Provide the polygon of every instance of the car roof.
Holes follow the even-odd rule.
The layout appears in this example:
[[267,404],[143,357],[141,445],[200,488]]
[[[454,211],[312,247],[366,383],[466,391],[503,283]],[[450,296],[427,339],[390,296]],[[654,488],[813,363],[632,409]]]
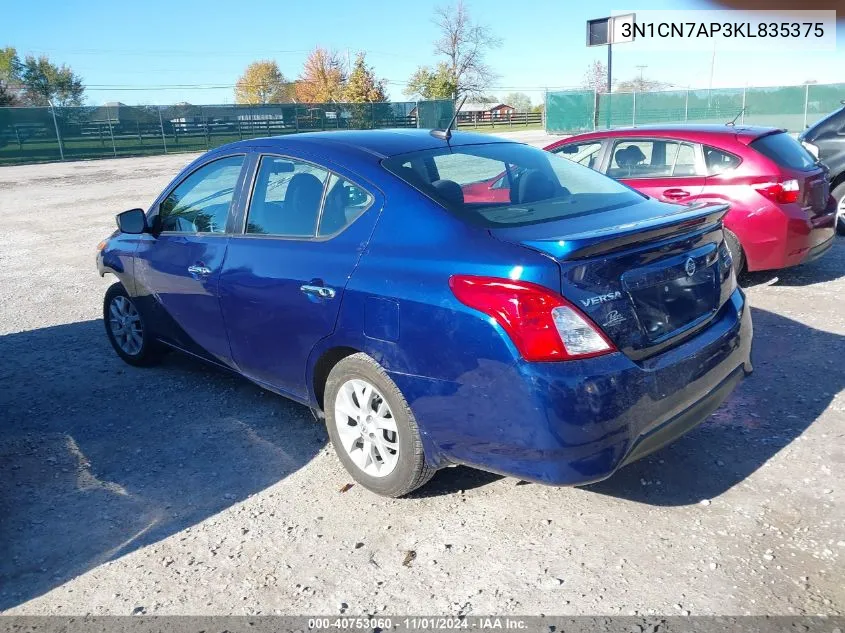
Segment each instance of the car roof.
[[393,156],[417,151],[455,146],[512,142],[492,135],[454,131],[449,141],[432,136],[429,129],[419,129],[397,128],[399,129],[354,130],[311,132],[238,141],[218,149],[229,151],[249,147],[286,149],[299,148],[303,150],[313,149],[332,150],[342,153],[366,155],[379,160]]
[[781,129],[773,127],[745,125],[707,124],[658,124],[642,126],[607,129],[579,134],[564,140],[562,144],[573,140],[593,138],[602,138],[626,136],[653,136],[660,137],[664,136],[695,141],[702,141],[706,139],[727,138],[734,137],[746,143],[762,136],[782,131]]

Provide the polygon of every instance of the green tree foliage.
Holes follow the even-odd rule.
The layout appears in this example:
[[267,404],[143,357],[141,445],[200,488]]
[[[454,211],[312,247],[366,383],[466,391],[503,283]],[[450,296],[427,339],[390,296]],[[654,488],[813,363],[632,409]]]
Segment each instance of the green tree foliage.
[[22,68],[22,64],[14,47],[5,47],[0,50],[0,106],[11,106],[20,104],[20,76]]
[[458,91],[458,84],[448,64],[442,62],[433,70],[426,66],[419,67],[410,78],[404,91],[407,96],[411,97],[416,96],[423,99],[453,99]]
[[377,78],[371,66],[366,63],[365,55],[362,51],[357,56],[343,93],[343,101],[352,103],[373,102],[383,102],[387,101],[383,82]]
[[5,47],[0,50],[0,80],[8,83],[12,83],[20,80],[21,71],[23,66],[14,47]]
[[515,108],[516,112],[527,112],[531,111],[532,106],[530,97],[524,93],[520,92],[513,92],[506,95],[503,102],[504,103]]
[[84,88],[81,77],[77,75],[66,65],[59,66],[50,62],[48,57],[43,55],[37,58],[33,56],[27,56],[20,71],[20,79],[22,87],[24,101],[29,105],[38,106],[45,106],[52,103],[57,106],[79,106],[83,104]]
[[288,82],[275,61],[269,60],[261,60],[249,64],[242,75],[238,80],[235,87],[235,101],[239,104],[289,103],[293,101],[294,93],[293,83]]

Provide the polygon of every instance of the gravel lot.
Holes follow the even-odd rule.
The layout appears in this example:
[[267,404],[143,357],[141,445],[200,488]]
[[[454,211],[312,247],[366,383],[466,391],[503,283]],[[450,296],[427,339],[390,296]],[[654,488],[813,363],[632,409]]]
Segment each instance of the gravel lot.
[[[114,212],[147,203],[192,156],[173,156],[0,168],[0,612],[10,614],[297,614],[301,613],[456,614],[842,614],[845,609],[845,359],[845,238],[819,262],[777,274],[755,274],[744,280],[755,311],[755,372],[709,421],[673,445],[600,484],[581,489],[549,488],[461,468],[445,469],[412,499],[384,500],[354,486],[327,445],[327,435],[305,409],[234,377],[173,354],[161,367],[143,370],[123,365],[108,345],[101,320],[101,298],[111,280],[96,276],[94,245],[112,230]],[[542,145],[542,133],[529,133],[523,138]]]

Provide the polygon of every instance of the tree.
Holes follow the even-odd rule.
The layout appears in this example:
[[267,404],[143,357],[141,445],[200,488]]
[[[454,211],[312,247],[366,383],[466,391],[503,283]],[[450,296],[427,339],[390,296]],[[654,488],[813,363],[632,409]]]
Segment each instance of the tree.
[[23,66],[14,47],[5,47],[0,50],[0,80],[8,84],[15,82],[20,80],[20,76]]
[[607,69],[604,63],[600,61],[594,61],[587,69],[582,80],[582,87],[587,90],[592,90],[599,93],[603,93],[607,92]]
[[501,45],[501,40],[495,36],[487,26],[473,21],[468,8],[462,0],[457,0],[457,4],[436,8],[433,20],[439,31],[439,36],[435,43],[435,53],[445,56],[447,65],[455,82],[457,96],[468,95],[479,95],[494,82],[497,76],[485,61],[486,54],[491,50]]
[[373,68],[366,64],[365,54],[361,51],[357,56],[345,87],[343,97],[344,101],[352,103],[369,102],[382,102],[387,101],[383,82],[376,78]]
[[440,62],[434,70],[426,66],[419,67],[410,78],[404,92],[407,96],[412,97],[416,96],[423,99],[453,99],[457,92],[457,83],[451,70],[445,62]]
[[296,83],[296,97],[300,102],[311,103],[324,103],[342,100],[347,77],[343,64],[337,52],[317,46],[309,55],[305,61],[302,73]]
[[57,106],[79,106],[83,104],[84,88],[81,77],[77,75],[66,65],[57,66],[51,62],[47,56],[43,55],[37,58],[33,56],[27,56],[23,64],[20,74],[24,100],[30,105],[37,106],[45,106],[52,103]]
[[533,107],[531,111],[534,112],[540,113],[544,113],[545,109],[545,103],[540,103]]
[[530,112],[532,106],[530,97],[524,93],[520,92],[513,92],[505,96],[504,103],[513,107],[514,107],[516,112]]
[[15,106],[18,102],[17,96],[4,80],[0,80],[0,107],[9,106]]
[[624,92],[636,92],[655,91],[664,89],[670,85],[668,83],[641,77],[637,77],[633,79],[620,82],[615,88],[617,91]]
[[291,103],[293,99],[294,93],[293,85],[287,81],[274,60],[261,60],[249,64],[242,75],[238,80],[235,87],[235,102],[241,104]]
[[5,47],[0,50],[0,106],[7,106],[18,105],[20,102],[20,85],[22,65],[14,47]]
[[498,96],[491,94],[479,94],[468,97],[468,103],[482,104],[491,103],[498,103],[499,101]]

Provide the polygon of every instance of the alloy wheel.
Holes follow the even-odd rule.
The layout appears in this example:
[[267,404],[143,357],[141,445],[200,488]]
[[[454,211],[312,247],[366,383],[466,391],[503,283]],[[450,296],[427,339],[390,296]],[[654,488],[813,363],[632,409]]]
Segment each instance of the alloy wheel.
[[335,422],[342,447],[354,464],[366,474],[375,477],[385,477],[395,469],[399,456],[399,440],[396,422],[386,400],[376,387],[364,380],[358,378],[349,380],[343,384],[338,392],[335,403]]
[[125,296],[115,296],[109,307],[109,326],[115,341],[120,349],[129,356],[135,356],[140,353],[143,343],[143,330],[139,313],[132,302]]

